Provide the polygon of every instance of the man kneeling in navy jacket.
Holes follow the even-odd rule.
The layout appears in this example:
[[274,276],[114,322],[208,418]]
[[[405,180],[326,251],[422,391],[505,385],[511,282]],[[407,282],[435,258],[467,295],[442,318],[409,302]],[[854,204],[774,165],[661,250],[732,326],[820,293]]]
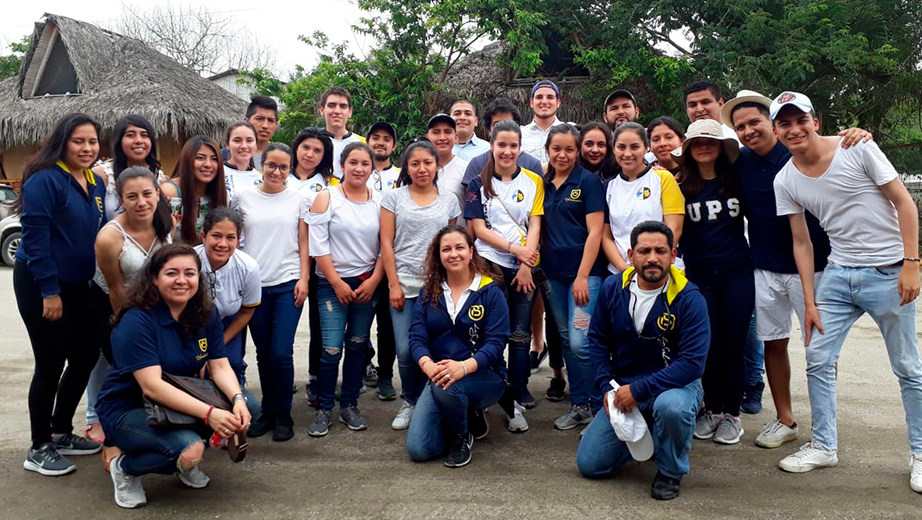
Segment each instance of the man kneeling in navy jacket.
[[[703,375],[710,342],[710,330],[706,301],[694,284],[688,281],[683,272],[672,266],[676,255],[673,232],[662,222],[649,221],[639,224],[632,232],[629,259],[633,265],[619,276],[609,277],[602,286],[592,317],[588,335],[590,362],[595,372],[595,382],[603,395],[605,414],[599,413],[585,431],[578,449],[577,464],[582,475],[589,478],[603,478],[633,459],[627,445],[617,437],[611,425],[607,405],[609,394],[614,393],[614,405],[624,413],[638,406],[652,434],[655,458],[658,470],[651,487],[652,498],[667,500],[679,496],[680,480],[689,470],[688,454],[691,446],[696,417],[703,395],[700,379]],[[616,391],[610,382],[613,378],[620,386]]]

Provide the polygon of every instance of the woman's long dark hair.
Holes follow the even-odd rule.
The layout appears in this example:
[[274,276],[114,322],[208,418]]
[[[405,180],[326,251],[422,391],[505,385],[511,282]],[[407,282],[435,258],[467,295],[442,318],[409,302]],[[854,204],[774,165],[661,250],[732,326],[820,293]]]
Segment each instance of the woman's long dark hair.
[[418,149],[422,149],[434,157],[437,169],[435,176],[433,178],[432,184],[437,187],[438,170],[441,166],[439,157],[437,151],[432,143],[427,139],[423,138],[415,141],[406,148],[403,153],[400,160],[400,172],[395,185],[398,187],[406,186],[412,184],[412,179],[408,172],[408,165],[411,154]]
[[112,145],[113,149],[113,158],[112,169],[115,181],[118,179],[121,172],[128,168],[128,160],[122,144],[122,140],[129,126],[134,126],[142,129],[146,131],[151,143],[150,151],[145,159],[149,169],[156,175],[160,172],[160,163],[157,157],[157,138],[151,123],[146,119],[139,115],[131,114],[121,118],[116,122],[113,141]]
[[[599,122],[591,122],[581,127],[578,141],[580,149],[579,160],[579,164],[588,170],[597,173],[603,181],[614,177],[619,172],[619,168],[615,159],[613,148],[614,144],[612,133],[607,124]],[[582,154],[582,144],[585,137],[590,130],[597,130],[601,131],[604,137],[605,141],[606,154],[601,163],[598,167],[591,166],[584,158]],[[597,171],[592,169],[597,167]]]
[[[580,133],[575,126],[568,123],[564,123],[553,127],[549,131],[544,147],[548,154],[550,153],[550,147],[552,139],[557,135],[564,134],[568,134],[572,136],[577,147],[577,155],[579,158]],[[552,182],[557,173],[550,160],[548,160],[547,171],[544,175],[545,182]]]
[[[148,312],[161,302],[162,298],[158,289],[154,284],[154,280],[168,261],[179,256],[188,256],[193,258],[200,274],[202,266],[198,255],[190,245],[181,243],[175,243],[164,246],[156,251],[134,278],[128,290],[125,303],[112,320],[113,325],[117,325],[126,313],[134,307]],[[203,281],[200,276],[196,292],[188,302],[180,315],[178,322],[182,329],[183,334],[187,337],[197,334],[208,324],[211,318],[213,303],[206,293]]]
[[333,175],[334,163],[334,153],[332,141],[329,135],[324,129],[309,127],[303,130],[294,140],[291,145],[292,159],[291,172],[297,174],[298,161],[297,154],[298,148],[302,142],[308,139],[316,139],[320,141],[323,147],[324,151],[321,161],[317,167],[314,173],[320,173],[328,184]]
[[197,213],[196,206],[199,202],[195,195],[195,184],[199,181],[195,179],[194,169],[195,155],[201,147],[208,147],[217,156],[217,168],[215,178],[205,186],[205,194],[209,199],[210,209],[227,205],[227,192],[220,146],[211,138],[199,135],[193,137],[186,142],[181,151],[176,173],[180,178],[181,201],[182,205],[181,239],[188,244],[194,245],[200,243],[200,237],[196,230]]
[[[686,199],[696,196],[704,189],[704,181],[700,174],[699,166],[690,153],[691,143],[683,152],[683,161],[679,172],[675,177]],[[719,196],[727,198],[740,196],[741,188],[738,177],[734,172],[732,165],[723,147],[723,143],[718,140],[720,152],[715,163],[715,171],[717,178],[720,182]]]
[[[45,138],[36,154],[25,164],[23,169],[22,184],[26,182],[33,173],[41,170],[55,167],[56,163],[65,159],[68,141],[77,127],[87,124],[93,125],[98,137],[100,129],[99,124],[87,114],[81,113],[69,113],[60,119],[50,134]],[[12,213],[18,215],[22,213],[22,197],[20,197],[11,205]]]
[[[495,160],[492,149],[492,144],[496,141],[497,137],[500,132],[514,132],[518,135],[520,146],[522,135],[520,126],[513,121],[505,120],[496,123],[493,128],[490,137],[491,149],[488,161],[485,165],[480,174],[485,195],[489,197],[496,197],[496,192],[493,186],[493,177],[496,173],[495,164]],[[537,174],[540,172],[533,172]]]
[[472,275],[480,274],[492,277],[496,275],[490,271],[487,264],[477,251],[474,245],[474,237],[468,233],[466,228],[458,225],[448,225],[439,230],[430,243],[424,266],[424,283],[423,290],[424,300],[435,308],[443,293],[442,282],[447,281],[447,273],[440,257],[440,244],[443,237],[451,233],[458,233],[464,236],[468,245],[472,250],[470,268]]
[[121,200],[125,184],[129,181],[140,178],[147,179],[158,192],[158,202],[154,212],[153,225],[158,240],[162,243],[172,233],[173,223],[170,205],[160,189],[157,174],[144,167],[129,167],[121,172],[116,183],[116,192]]

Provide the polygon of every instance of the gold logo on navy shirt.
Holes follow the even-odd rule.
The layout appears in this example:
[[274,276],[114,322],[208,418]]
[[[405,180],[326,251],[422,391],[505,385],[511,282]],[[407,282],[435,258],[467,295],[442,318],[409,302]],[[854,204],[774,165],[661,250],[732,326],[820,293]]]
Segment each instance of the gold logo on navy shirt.
[[652,193],[649,187],[644,187],[640,189],[639,189],[636,194],[637,198],[644,200],[648,199],[652,194]]
[[520,190],[516,190],[514,194],[514,201],[517,202],[521,202],[525,199],[524,193]]
[[104,212],[104,209],[103,202],[102,198],[97,196],[95,199],[98,209],[100,213]]
[[569,195],[570,196],[565,199],[567,202],[580,202],[581,190],[582,189],[572,189]]
[[202,338],[198,340],[198,344],[200,351],[205,352],[207,351],[208,347],[208,345],[207,338]]
[[472,305],[469,309],[468,314],[469,318],[474,321],[479,321],[483,318],[484,314],[484,305]]
[[671,330],[674,328],[676,321],[675,315],[667,312],[665,312],[657,318],[657,325],[660,329],[664,331]]

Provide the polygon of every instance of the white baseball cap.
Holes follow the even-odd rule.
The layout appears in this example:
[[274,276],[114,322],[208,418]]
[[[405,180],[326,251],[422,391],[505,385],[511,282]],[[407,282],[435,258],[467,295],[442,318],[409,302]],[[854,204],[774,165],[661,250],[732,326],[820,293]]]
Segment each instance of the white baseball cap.
[[774,121],[781,109],[785,106],[792,105],[798,108],[801,112],[806,113],[815,112],[812,102],[807,96],[801,93],[789,91],[785,91],[775,98],[772,102],[769,108],[771,120]]
[[722,108],[721,113],[723,122],[733,128],[732,115],[733,109],[740,104],[750,102],[759,104],[769,109],[773,100],[757,92],[749,90],[740,90],[734,99],[726,102]]
[[[625,443],[634,459],[638,461],[644,461],[650,459],[654,453],[654,445],[651,433],[641,412],[636,405],[629,413],[623,413],[614,404],[614,391],[606,395],[608,400],[605,404],[608,408],[611,425],[617,437]],[[619,386],[612,378],[611,383],[613,390],[617,390]]]

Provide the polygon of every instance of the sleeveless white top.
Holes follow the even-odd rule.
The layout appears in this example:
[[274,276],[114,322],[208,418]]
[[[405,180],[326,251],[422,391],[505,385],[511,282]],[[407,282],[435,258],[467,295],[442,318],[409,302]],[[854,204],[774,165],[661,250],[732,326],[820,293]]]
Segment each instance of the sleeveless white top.
[[[142,269],[149,256],[162,246],[171,243],[171,239],[168,235],[164,244],[159,238],[155,238],[149,250],[145,248],[126,232],[122,225],[117,220],[107,222],[102,228],[110,227],[121,232],[124,238],[122,249],[118,257],[120,270],[126,286],[130,283],[131,278]],[[97,262],[96,271],[93,280],[105,293],[109,295],[109,289],[102,272]]]

